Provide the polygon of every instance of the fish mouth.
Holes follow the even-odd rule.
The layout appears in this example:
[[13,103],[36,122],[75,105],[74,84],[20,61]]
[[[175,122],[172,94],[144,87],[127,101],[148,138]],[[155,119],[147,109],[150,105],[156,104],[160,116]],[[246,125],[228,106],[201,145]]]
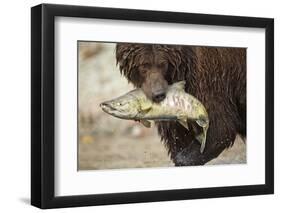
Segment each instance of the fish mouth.
[[118,118],[123,119],[135,119],[133,118],[137,115],[131,116],[127,115],[127,112],[123,110],[118,109],[112,106],[112,105],[105,102],[106,103],[101,103],[100,106],[104,112]]
[[100,106],[101,107],[103,111],[108,112],[116,111],[118,109],[115,108],[111,105],[107,103],[101,103]]

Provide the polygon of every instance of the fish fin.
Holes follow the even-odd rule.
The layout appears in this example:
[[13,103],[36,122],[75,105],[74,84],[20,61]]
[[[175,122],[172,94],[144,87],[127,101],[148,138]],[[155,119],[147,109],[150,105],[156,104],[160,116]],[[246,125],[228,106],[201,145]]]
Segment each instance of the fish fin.
[[203,128],[208,126],[208,119],[207,121],[204,117],[203,119],[203,116],[200,116],[199,119],[196,120],[196,122],[199,126]]
[[188,130],[189,130],[189,128],[188,123],[184,120],[178,120],[178,122]]
[[149,128],[151,127],[151,122],[150,122],[147,120],[140,120],[140,123],[146,127]]
[[143,111],[147,111],[151,109],[152,105],[152,103],[150,102],[145,102],[141,104],[141,110]]
[[186,81],[181,81],[174,83],[172,86],[173,88],[181,90],[184,90],[185,88]]

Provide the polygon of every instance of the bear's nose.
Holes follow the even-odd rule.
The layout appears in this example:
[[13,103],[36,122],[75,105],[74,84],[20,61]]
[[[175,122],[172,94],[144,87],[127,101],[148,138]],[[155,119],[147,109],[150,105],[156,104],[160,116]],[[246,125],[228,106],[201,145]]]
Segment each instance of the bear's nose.
[[152,99],[153,101],[158,103],[165,99],[166,97],[165,91],[163,90],[159,90],[161,91],[157,91],[152,94]]

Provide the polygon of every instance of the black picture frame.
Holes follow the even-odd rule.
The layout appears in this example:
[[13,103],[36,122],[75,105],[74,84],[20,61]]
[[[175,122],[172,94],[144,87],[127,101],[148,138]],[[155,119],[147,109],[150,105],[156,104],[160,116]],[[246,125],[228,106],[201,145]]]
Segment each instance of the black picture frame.
[[[161,201],[204,198],[209,198],[266,194],[270,194],[274,193],[274,20],[269,18],[243,17],[171,12],[107,8],[97,7],[74,6],[46,4],[42,4],[31,8],[31,111],[31,200],[31,204],[43,209],[50,208],[70,207],[111,204],[131,203]],[[54,59],[54,52],[55,48],[54,43],[54,21],[57,16],[70,17],[91,18],[156,22],[227,26],[231,26],[255,28],[264,28],[266,33],[265,64],[266,113],[265,160],[265,184],[258,185],[232,186],[208,188],[167,190],[123,193],[102,194],[63,196],[55,197],[54,192],[55,187],[54,152],[55,148],[54,144],[55,140],[55,110]]]

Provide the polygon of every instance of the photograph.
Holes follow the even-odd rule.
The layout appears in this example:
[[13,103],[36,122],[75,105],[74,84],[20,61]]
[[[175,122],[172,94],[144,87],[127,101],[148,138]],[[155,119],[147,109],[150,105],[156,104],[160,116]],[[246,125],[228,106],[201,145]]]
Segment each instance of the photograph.
[[189,166],[203,166],[247,163],[246,140],[247,100],[246,96],[247,56],[247,47],[224,47],[179,45],[148,43],[125,43],[89,41],[79,40],[77,44],[78,106],[78,142],[78,171],[89,170]]

